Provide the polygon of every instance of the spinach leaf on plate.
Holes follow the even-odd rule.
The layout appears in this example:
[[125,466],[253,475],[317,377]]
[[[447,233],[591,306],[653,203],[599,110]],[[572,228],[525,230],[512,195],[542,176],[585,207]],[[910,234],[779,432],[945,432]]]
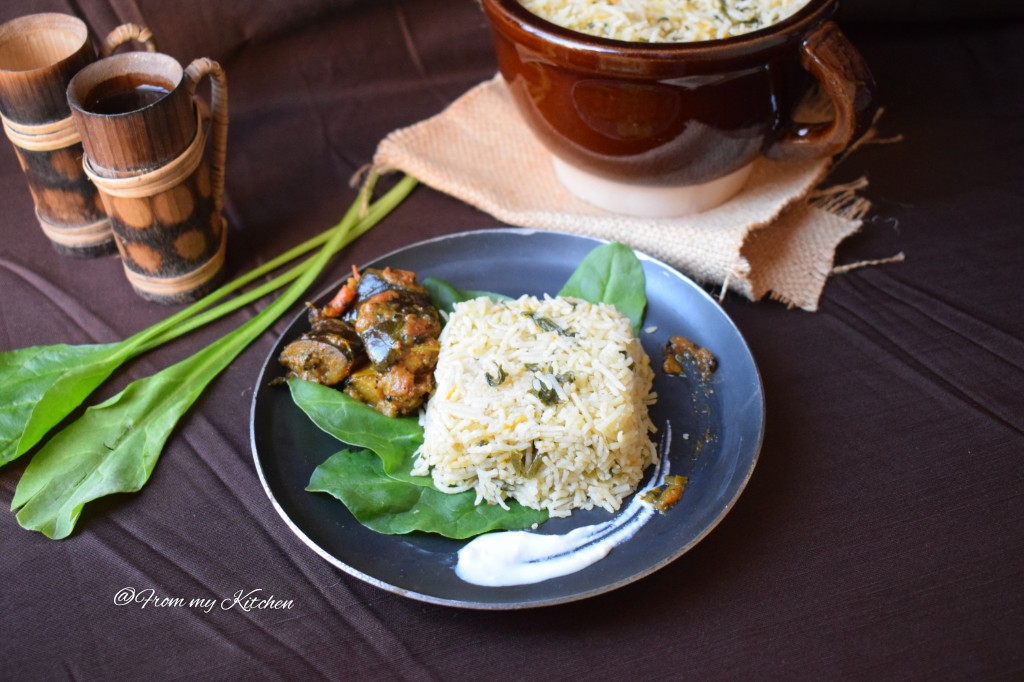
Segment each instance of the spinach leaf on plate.
[[430,293],[433,304],[440,311],[450,313],[454,311],[454,304],[486,296],[496,301],[505,300],[510,300],[510,297],[492,292],[468,290],[461,290],[443,279],[431,277],[426,277],[421,283]]
[[377,532],[388,534],[403,534],[415,531],[434,532],[454,539],[463,539],[494,530],[522,529],[547,520],[547,513],[511,503],[509,511],[494,505],[476,505],[474,491],[448,494],[431,487],[412,484],[387,475],[381,460],[368,451],[341,450],[316,468],[306,490],[330,494],[340,500],[360,523]]
[[365,404],[336,389],[293,377],[287,380],[293,401],[318,427],[347,445],[368,450],[379,457],[383,465],[382,473],[393,478],[425,485],[431,485],[430,477],[411,477],[413,455],[423,441],[423,430],[415,417],[389,418]]
[[645,276],[642,264],[630,247],[614,242],[597,247],[587,255],[560,291],[559,296],[582,298],[592,303],[609,303],[630,320],[635,335],[639,334],[647,302],[645,291]]

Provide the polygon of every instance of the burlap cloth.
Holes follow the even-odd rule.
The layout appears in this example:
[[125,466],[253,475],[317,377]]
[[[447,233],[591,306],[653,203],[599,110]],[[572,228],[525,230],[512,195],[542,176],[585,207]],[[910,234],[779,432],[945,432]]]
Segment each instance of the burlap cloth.
[[392,133],[379,144],[373,163],[377,172],[404,171],[430,186],[461,200],[510,225],[555,230],[619,241],[667,262],[697,280],[758,300],[766,297],[810,311],[816,310],[824,286],[833,269],[834,251],[841,241],[859,229],[869,204],[855,193],[864,183],[814,190],[829,172],[830,159],[780,163],[759,159],[743,191],[720,207],[695,215],[669,219],[638,218],[611,213],[587,204],[564,189],[556,177],[548,153],[520,117],[500,75],[471,89],[438,115]]

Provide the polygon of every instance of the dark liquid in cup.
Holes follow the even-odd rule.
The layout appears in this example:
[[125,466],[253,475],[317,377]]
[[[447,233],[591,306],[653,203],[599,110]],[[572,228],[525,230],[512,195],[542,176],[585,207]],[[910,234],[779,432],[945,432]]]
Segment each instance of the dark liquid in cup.
[[103,115],[111,115],[127,113],[150,105],[167,96],[173,86],[148,80],[142,80],[139,76],[128,75],[116,77],[101,83],[90,91],[84,102],[84,108],[93,113]]

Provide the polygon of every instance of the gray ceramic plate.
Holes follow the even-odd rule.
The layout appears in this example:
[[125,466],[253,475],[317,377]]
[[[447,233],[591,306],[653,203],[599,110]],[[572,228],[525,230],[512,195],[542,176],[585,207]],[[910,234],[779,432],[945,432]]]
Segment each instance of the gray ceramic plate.
[[[665,514],[656,516],[633,537],[597,563],[574,574],[534,584],[511,587],[480,587],[462,581],[455,573],[456,553],[465,543],[427,534],[388,536],[369,531],[354,520],[342,504],[329,496],[304,491],[314,468],[344,446],[315,427],[293,404],[287,389],[268,384],[283,373],[276,359],[284,345],[306,330],[305,312],[298,314],[270,354],[258,379],[251,414],[251,439],[256,467],[269,497],[291,530],[319,555],[347,573],[383,589],[426,602],[478,609],[516,609],[568,602],[598,595],[642,578],[684,554],[717,525],[737,500],[754,468],[763,437],[764,405],[760,376],[744,339],[716,302],[696,284],[663,263],[641,255],[647,279],[648,309],[644,323],[643,345],[657,368],[655,386],[659,398],[651,417],[661,429],[670,420],[674,437],[670,455],[671,473],[690,477],[682,500]],[[457,234],[415,244],[378,258],[367,266],[390,266],[445,279],[463,289],[493,291],[509,295],[556,293],[585,256],[602,242],[561,233],[516,229],[494,229]],[[668,377],[660,371],[663,347],[670,335],[682,335],[712,350],[720,366],[707,386],[685,377]],[[564,533],[572,528],[609,520],[608,512],[590,511],[543,523],[538,532]],[[339,281],[316,300],[322,305],[340,285]]]

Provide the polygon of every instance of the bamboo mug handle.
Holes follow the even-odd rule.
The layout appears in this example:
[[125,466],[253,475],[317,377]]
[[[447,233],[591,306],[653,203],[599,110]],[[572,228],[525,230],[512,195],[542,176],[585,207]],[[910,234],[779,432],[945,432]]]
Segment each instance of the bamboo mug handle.
[[825,123],[799,124],[768,151],[769,158],[782,160],[829,156],[838,153],[866,131],[870,125],[876,109],[874,79],[865,60],[833,21],[828,21],[817,27],[801,44],[801,65],[814,76],[831,102],[834,113],[833,120]]
[[111,55],[121,45],[134,41],[140,43],[149,52],[156,52],[156,45],[152,34],[147,28],[131,23],[125,23],[112,30],[107,36],[102,47],[101,56],[106,57]]
[[223,216],[228,120],[228,95],[226,74],[217,62],[206,58],[196,58],[185,70],[189,92],[194,98],[196,89],[204,77],[208,75],[211,79],[210,104],[212,118],[210,175],[215,214],[222,221]]

